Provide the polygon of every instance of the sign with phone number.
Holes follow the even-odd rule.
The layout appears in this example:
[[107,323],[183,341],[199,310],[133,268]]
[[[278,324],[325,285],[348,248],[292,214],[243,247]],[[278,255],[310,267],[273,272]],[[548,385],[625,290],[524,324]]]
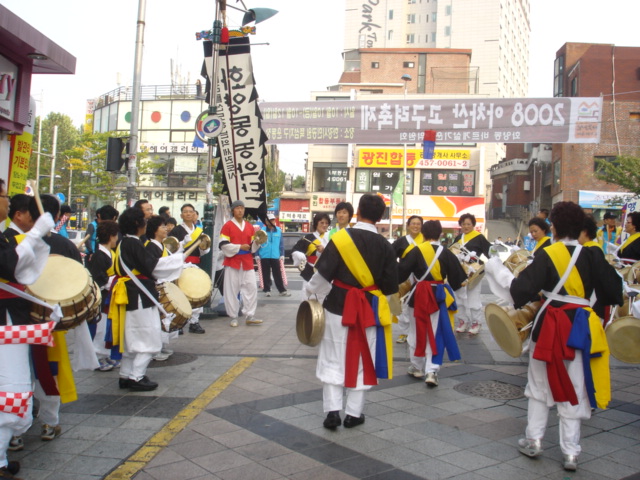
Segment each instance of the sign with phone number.
[[416,166],[416,168],[429,168],[452,169],[470,169],[470,160],[468,159],[463,160],[441,159],[421,159]]

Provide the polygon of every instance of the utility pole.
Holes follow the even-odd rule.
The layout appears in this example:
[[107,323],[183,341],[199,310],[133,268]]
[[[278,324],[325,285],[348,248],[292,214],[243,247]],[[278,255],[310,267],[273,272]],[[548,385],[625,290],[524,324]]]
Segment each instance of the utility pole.
[[52,154],[51,167],[50,178],[49,193],[54,194],[55,169],[56,162],[57,142],[57,138],[58,126],[55,124],[53,134]]
[[144,40],[144,36],[146,5],[146,0],[139,0],[138,13],[136,32],[136,40],[134,66],[133,89],[131,113],[131,124],[127,168],[128,172],[127,195],[127,206],[131,207],[135,202],[137,194],[136,192],[137,184],[137,160],[139,120],[141,88],[141,81],[142,59]]

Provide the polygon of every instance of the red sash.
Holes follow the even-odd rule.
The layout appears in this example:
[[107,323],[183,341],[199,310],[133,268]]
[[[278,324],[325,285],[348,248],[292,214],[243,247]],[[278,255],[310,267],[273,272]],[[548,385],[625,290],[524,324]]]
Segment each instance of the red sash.
[[432,285],[435,284],[442,284],[442,281],[420,281],[417,285],[414,294],[415,301],[414,304],[414,314],[416,322],[416,344],[414,356],[419,357],[426,357],[426,338],[429,342],[433,356],[437,355],[438,353],[430,317],[431,314],[439,310],[439,306],[436,300]]
[[[19,298],[18,296],[13,294],[7,291],[0,289],[0,299],[6,299]],[[25,285],[18,284],[13,282],[2,282],[5,283],[5,284],[25,292]]]
[[185,263],[196,264],[200,264],[201,259],[200,258],[199,256],[189,256],[185,258]]
[[364,385],[377,385],[377,377],[366,334],[366,328],[376,326],[376,320],[371,306],[368,301],[364,292],[378,289],[377,285],[361,288],[346,284],[334,278],[333,285],[348,290],[346,297],[342,318],[342,325],[348,328],[345,364],[345,370],[344,387],[349,388],[357,387],[357,382],[360,359],[362,358],[364,376],[363,381]]

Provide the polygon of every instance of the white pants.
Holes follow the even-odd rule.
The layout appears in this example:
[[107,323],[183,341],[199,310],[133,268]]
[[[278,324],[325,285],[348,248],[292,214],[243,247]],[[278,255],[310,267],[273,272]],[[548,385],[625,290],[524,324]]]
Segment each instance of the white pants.
[[556,403],[553,399],[547,376],[546,363],[533,358],[533,353],[535,349],[535,343],[531,342],[530,361],[528,371],[528,381],[524,394],[529,398],[528,407],[528,423],[525,434],[528,439],[543,439],[546,430],[549,408],[555,404],[560,418],[559,432],[561,449],[564,455],[579,455],[581,448],[579,444],[580,438],[581,419],[590,419],[591,409],[586,390],[582,362],[582,352],[576,350],[574,360],[564,362],[578,399],[578,404],[574,406],[567,402],[560,402]]
[[[343,404],[343,396],[345,388],[341,385],[325,384],[323,386],[323,409],[325,413],[333,411],[338,411],[342,410]],[[365,390],[357,390],[348,388],[346,390],[347,398],[345,410],[345,413],[354,417],[359,418],[364,408],[365,398]]]
[[481,325],[484,323],[484,319],[483,308],[481,300],[481,282],[477,282],[479,283],[471,289],[467,287],[462,287],[455,292],[458,309],[457,318],[465,322],[465,324],[474,323]]
[[203,307],[200,307],[192,309],[192,315],[189,320],[189,324],[195,324],[199,323],[199,319],[201,314],[203,311]]
[[125,327],[125,345],[120,370],[120,377],[127,378],[138,382],[145,376],[147,368],[154,354],[160,352],[162,348],[161,323],[157,307],[142,308],[141,300],[139,300],[138,309],[126,312]]
[[44,391],[39,380],[35,380],[34,397],[39,400],[39,408],[38,419],[44,424],[55,426],[59,424],[59,411],[61,403],[60,395],[47,395]]
[[[32,384],[29,354],[29,345],[24,344],[16,345],[0,345],[0,391],[7,392],[32,392]],[[32,401],[30,399],[27,412],[24,417],[8,413],[0,412],[0,468],[7,465],[6,453],[12,436],[21,435],[29,429],[32,423]]]
[[402,313],[397,317],[398,321],[396,330],[399,335],[408,335],[410,331],[411,315],[410,310],[413,310],[406,303],[402,309]]
[[[413,308],[409,308],[407,315],[409,315],[411,319],[407,340],[410,353],[410,361],[414,368],[427,373],[437,373],[442,365],[436,364],[432,362],[433,353],[427,336],[426,343],[426,353],[425,357],[416,357],[414,354],[417,341],[416,332],[416,323]],[[438,329],[439,319],[439,310],[430,315],[430,320],[434,336],[436,335]]]
[[243,310],[246,317],[254,316],[257,308],[257,288],[255,271],[253,269],[249,270],[239,270],[227,266],[225,267],[224,288],[224,298],[225,308],[228,316],[232,318],[238,317],[240,313],[240,303],[238,297],[239,294],[243,303]]
[[139,381],[145,376],[147,368],[152,359],[153,355],[152,353],[134,353],[125,351],[122,357],[120,369],[120,377],[130,379],[135,381]]

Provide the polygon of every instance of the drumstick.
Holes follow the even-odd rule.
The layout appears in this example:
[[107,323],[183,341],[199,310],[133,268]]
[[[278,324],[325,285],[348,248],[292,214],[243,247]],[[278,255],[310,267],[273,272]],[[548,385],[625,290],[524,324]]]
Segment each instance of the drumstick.
[[[40,196],[38,190],[37,180],[27,180],[27,183],[31,188],[34,194],[34,196],[37,206],[40,215],[44,215],[44,211]],[[46,236],[50,236],[52,232],[47,232]]]
[[199,247],[200,243],[200,239],[202,235],[202,233],[196,240],[193,244],[193,245],[188,248],[184,253],[185,256],[189,256],[195,249]]
[[88,234],[77,244],[77,248],[80,249],[86,241],[90,238],[91,234]]

